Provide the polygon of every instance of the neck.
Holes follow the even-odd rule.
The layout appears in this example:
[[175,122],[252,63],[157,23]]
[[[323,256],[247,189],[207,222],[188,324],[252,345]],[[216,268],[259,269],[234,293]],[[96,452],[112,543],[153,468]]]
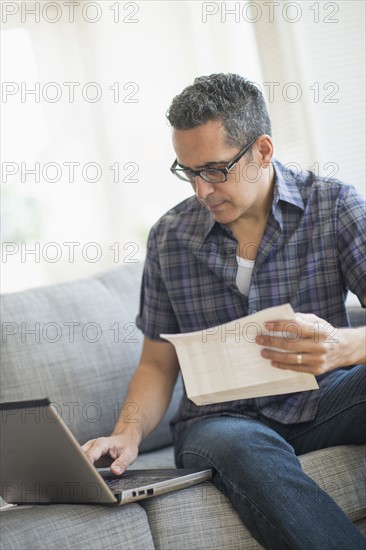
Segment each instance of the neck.
[[270,164],[267,173],[263,178],[261,185],[262,191],[258,196],[255,205],[244,214],[228,226],[233,232],[234,235],[238,235],[242,234],[248,230],[248,228],[264,227],[271,209],[273,201],[275,174],[272,164]]

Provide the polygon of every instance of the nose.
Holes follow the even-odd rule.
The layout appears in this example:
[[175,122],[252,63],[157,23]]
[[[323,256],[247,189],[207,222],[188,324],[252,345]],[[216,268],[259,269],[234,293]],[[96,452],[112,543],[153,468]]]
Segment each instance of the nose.
[[208,182],[201,177],[200,176],[196,176],[194,182],[194,187],[195,193],[198,199],[201,200],[205,200],[208,196],[214,192],[214,184],[209,182]]

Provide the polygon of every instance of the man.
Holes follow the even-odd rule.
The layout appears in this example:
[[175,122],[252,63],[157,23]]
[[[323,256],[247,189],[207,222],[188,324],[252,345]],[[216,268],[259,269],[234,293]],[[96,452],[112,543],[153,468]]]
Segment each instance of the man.
[[325,181],[311,173],[295,174],[273,159],[274,151],[270,123],[263,97],[257,87],[237,74],[217,74],[199,78],[174,99],[168,113],[176,157],[171,169],[175,175],[191,184],[195,195],[166,213],[151,230],[142,285],[141,304],[137,324],[145,336],[140,362],[130,384],[126,402],[137,402],[139,409],[138,424],[126,424],[120,419],[110,437],[89,441],[83,447],[91,462],[108,453],[114,461],[110,469],[116,474],[123,472],[137,457],[139,444],[158,424],[167,409],[179,369],[179,363],[173,346],[160,338],[159,334],[201,330],[224,323],[267,307],[289,302],[297,313],[296,323],[276,322],[267,325],[272,337],[260,336],[257,341],[263,348],[262,354],[274,367],[312,373],[318,377],[319,390],[237,401],[199,407],[183,396],[180,408],[172,422],[177,467],[214,468],[213,484],[228,497],[255,538],[265,547],[276,549],[365,548],[365,540],[336,504],[302,471],[296,455],[333,445],[366,443],[365,368],[366,343],[364,328],[349,328],[344,301],[349,287],[366,307],[365,244],[365,205],[353,188],[336,181]]

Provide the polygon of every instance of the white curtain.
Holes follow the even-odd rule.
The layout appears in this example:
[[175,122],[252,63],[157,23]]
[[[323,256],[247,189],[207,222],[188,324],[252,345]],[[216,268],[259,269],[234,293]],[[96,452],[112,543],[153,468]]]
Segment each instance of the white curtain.
[[364,41],[365,19],[365,3],[357,1],[325,2],[273,2],[265,2],[268,18],[263,17],[255,26],[257,40],[268,104],[273,123],[277,154],[284,162],[309,168],[326,177],[334,177],[356,186],[361,194],[365,195],[365,162],[364,158],[365,144],[365,54]]
[[[336,177],[355,184],[362,191],[364,130],[363,123],[363,2],[339,2],[338,24],[322,21],[332,13],[324,10],[323,3],[297,2],[261,2],[89,2],[80,0],[76,2],[9,2],[2,5],[18,5],[17,13],[3,12],[2,40],[2,109],[3,127],[2,168],[2,292],[8,292],[34,286],[73,279],[130,261],[143,261],[148,229],[166,210],[191,194],[191,189],[168,173],[174,156],[165,114],[172,98],[199,75],[217,72],[237,72],[258,83],[266,95],[273,123],[277,158],[309,168],[316,163],[321,174],[330,175],[333,161],[339,168]],[[333,82],[340,88],[334,96],[339,103],[325,103],[324,98],[333,90],[326,85]],[[309,6],[319,4],[319,23],[311,22],[316,14]],[[287,21],[296,18],[296,5],[301,5],[302,16],[296,23]],[[300,86],[303,95],[298,102],[290,101]],[[38,167],[40,181],[30,172]],[[317,81],[320,101],[315,103]],[[285,101],[281,93],[285,90],[290,100]]]

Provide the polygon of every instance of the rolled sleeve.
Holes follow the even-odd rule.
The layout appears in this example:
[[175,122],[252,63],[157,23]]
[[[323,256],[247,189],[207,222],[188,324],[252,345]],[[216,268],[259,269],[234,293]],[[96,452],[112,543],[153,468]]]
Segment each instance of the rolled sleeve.
[[136,323],[138,327],[144,335],[153,340],[166,342],[158,336],[162,333],[174,333],[179,332],[179,328],[177,320],[169,298],[168,292],[162,276],[159,258],[159,252],[157,238],[157,226],[154,226],[150,232],[147,247],[147,253],[141,286],[139,313],[136,318]]

